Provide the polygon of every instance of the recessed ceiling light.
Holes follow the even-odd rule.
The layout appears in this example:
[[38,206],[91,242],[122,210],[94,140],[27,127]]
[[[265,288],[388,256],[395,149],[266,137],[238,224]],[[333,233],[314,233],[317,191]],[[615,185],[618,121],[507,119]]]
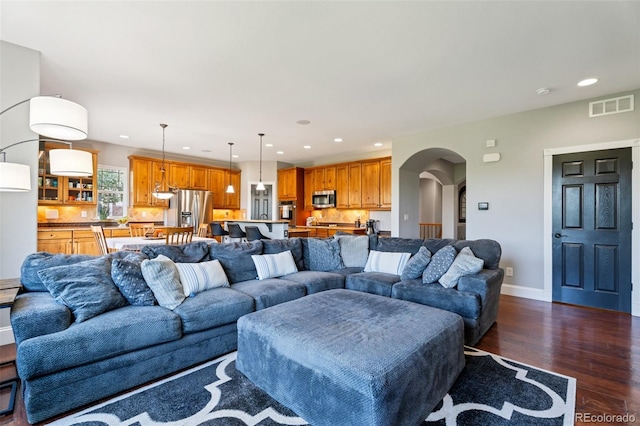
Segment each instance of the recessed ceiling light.
[[123,139],[129,139],[129,136],[127,135],[120,135],[119,137]]
[[545,87],[535,90],[538,95],[545,95],[550,93],[550,89]]
[[185,150],[189,150],[192,149],[188,146],[183,146],[182,149]]
[[589,78],[582,80],[576,84],[579,85],[577,86],[583,87],[592,85],[598,82],[598,79],[596,78]]
[[339,143],[344,141],[343,140],[342,138],[335,138],[334,141],[335,142]]
[[306,125],[310,124],[310,121],[308,120],[302,119],[304,120],[300,120],[296,121],[297,124],[302,125]]
[[306,145],[302,147],[305,149],[311,149],[311,146],[310,145]]
[[208,153],[212,152],[212,151],[208,149],[204,149],[202,150],[201,151],[201,152]]
[[273,147],[273,144],[271,143],[266,143],[265,146],[268,147]]
[[375,146],[379,147],[383,145],[381,142],[376,142],[378,143],[374,143],[374,147]]
[[280,155],[284,154],[284,152],[282,151],[277,151],[276,153]]
[[233,154],[232,157],[234,158],[238,158],[240,157],[236,154]]

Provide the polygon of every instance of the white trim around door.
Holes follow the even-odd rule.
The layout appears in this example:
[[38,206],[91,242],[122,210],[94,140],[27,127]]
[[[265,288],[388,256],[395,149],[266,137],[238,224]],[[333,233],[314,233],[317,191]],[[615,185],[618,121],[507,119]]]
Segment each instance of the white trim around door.
[[[632,147],[632,159],[634,166],[632,173],[632,191],[634,195],[632,202],[632,220],[634,224],[632,232],[632,259],[638,259],[640,255],[640,197],[636,196],[640,191],[640,139],[625,140],[549,149],[544,149],[544,240],[544,300],[552,301],[552,176],[553,156],[562,154]],[[640,317],[640,292],[638,288],[640,284],[640,262],[632,261],[632,281],[634,285],[632,292],[632,315]]]

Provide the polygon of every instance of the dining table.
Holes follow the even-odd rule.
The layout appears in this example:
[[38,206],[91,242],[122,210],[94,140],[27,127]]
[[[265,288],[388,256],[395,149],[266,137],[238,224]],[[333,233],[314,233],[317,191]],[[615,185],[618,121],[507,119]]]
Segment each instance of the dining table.
[[[106,238],[107,246],[111,249],[121,251],[119,250],[128,251],[139,251],[144,247],[150,245],[157,245],[166,244],[166,236],[160,237],[116,237]],[[205,241],[209,243],[217,243],[217,241],[213,238],[200,237],[194,236],[191,242],[201,241]]]

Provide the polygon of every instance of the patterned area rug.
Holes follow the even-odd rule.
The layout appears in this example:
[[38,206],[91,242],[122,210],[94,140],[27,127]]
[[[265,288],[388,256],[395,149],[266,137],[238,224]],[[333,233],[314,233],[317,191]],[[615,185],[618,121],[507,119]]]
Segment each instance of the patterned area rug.
[[[178,426],[199,425],[223,426],[258,425],[307,425],[305,421],[260,390],[235,369],[235,352],[202,365],[56,421],[52,425],[79,425],[88,426],[111,425],[135,425],[145,426],[167,424]],[[472,348],[466,348],[466,367],[450,391],[422,425],[574,425],[576,379],[545,371]]]

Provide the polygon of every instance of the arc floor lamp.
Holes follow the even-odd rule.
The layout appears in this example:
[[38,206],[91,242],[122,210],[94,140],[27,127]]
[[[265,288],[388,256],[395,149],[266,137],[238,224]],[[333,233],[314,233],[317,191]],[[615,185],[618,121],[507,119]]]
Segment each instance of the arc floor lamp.
[[6,112],[26,102],[30,102],[30,129],[36,133],[50,139],[36,138],[16,142],[0,149],[0,192],[26,192],[31,190],[31,175],[29,166],[23,164],[6,162],[6,150],[17,145],[34,141],[49,141],[69,145],[69,149],[53,149],[49,151],[50,169],[51,174],[61,176],[91,176],[93,172],[93,159],[91,153],[85,151],[73,150],[72,144],[69,140],[82,140],[88,137],[88,117],[87,110],[79,104],[63,99],[58,94],[48,96],[39,96],[21,101],[1,111],[0,116]]

